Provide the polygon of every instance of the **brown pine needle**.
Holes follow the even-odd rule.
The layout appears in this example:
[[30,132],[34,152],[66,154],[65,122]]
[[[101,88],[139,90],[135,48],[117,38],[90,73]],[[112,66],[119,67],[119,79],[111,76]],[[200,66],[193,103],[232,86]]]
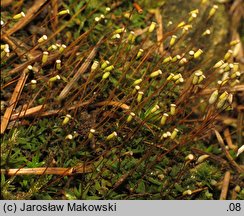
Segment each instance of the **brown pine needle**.
[[12,96],[9,102],[10,105],[9,106],[6,110],[4,114],[3,118],[1,122],[1,133],[2,135],[5,131],[7,127],[11,116],[13,111],[17,104],[21,93],[25,84],[26,81],[28,77],[28,69],[25,69],[20,77],[12,95]]
[[95,57],[99,47],[101,44],[104,37],[102,37],[98,42],[86,59],[84,62],[73,77],[67,84],[61,92],[58,97],[59,100],[63,100],[68,94],[72,88],[74,84],[78,81],[83,73],[85,73],[92,61]]
[[159,53],[162,54],[163,54],[164,49],[162,39],[163,41],[163,27],[162,16],[159,8],[158,8],[156,9],[155,10],[155,17],[157,21],[158,25],[158,27],[156,31],[157,33],[157,40],[159,44]]
[[[41,105],[34,107],[27,109],[27,110],[12,114],[10,120],[11,118],[11,121],[18,119],[20,119],[26,117],[34,116],[35,115],[40,114],[39,116],[43,117],[46,116],[56,115],[61,112],[62,112],[63,109],[58,109],[54,110],[44,111],[45,107],[45,105]],[[95,106],[112,106],[121,108],[125,110],[129,110],[130,107],[127,105],[120,102],[114,101],[101,101],[103,102],[96,103]],[[86,101],[86,102],[76,104],[76,105],[68,107],[68,110],[72,110],[77,108],[80,107],[90,104],[90,101]]]
[[27,110],[12,114],[11,116],[11,120],[14,120],[19,119],[25,117],[26,117],[37,114],[42,110],[43,110],[45,106],[44,105],[40,105],[32,108],[27,109]]
[[75,174],[87,173],[91,172],[93,168],[89,165],[90,166],[73,167],[69,168],[51,167],[30,168],[9,169],[1,169],[1,174],[5,174],[9,176],[22,175],[44,175],[49,174],[58,175],[69,176]]
[[230,149],[237,151],[238,147],[239,146],[234,145],[232,141],[231,135],[229,129],[230,128],[228,128],[224,130],[224,136],[226,140],[226,142]]
[[220,198],[218,199],[222,200],[226,200],[229,186],[231,174],[230,175],[230,171],[227,171],[225,174],[222,186],[222,188],[220,196]]

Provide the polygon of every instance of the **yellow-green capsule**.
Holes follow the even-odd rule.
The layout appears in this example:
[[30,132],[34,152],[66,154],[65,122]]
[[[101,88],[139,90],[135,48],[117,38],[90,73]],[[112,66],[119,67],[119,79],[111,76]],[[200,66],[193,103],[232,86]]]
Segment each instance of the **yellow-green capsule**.
[[6,46],[6,45],[9,46],[8,44],[2,44],[1,45],[1,50],[4,50]]
[[177,135],[179,131],[177,128],[175,128],[170,137],[172,140],[175,139],[175,138]]
[[226,103],[226,101],[228,97],[229,94],[225,91],[226,92],[223,92],[220,96],[218,100],[217,107],[219,109],[223,108]]
[[101,69],[105,69],[110,63],[110,62],[106,60],[106,61],[103,62],[101,66]]
[[153,32],[156,26],[156,22],[151,22],[151,23],[148,30],[149,33]]
[[186,58],[182,58],[179,62],[179,66],[180,64],[181,66],[187,63],[188,62]]
[[107,79],[110,75],[110,72],[105,72],[102,77],[103,80]]
[[57,50],[58,47],[54,44],[52,44],[52,45],[48,47],[48,51],[55,50]]
[[171,115],[175,115],[176,113],[176,105],[175,104],[171,104],[170,107],[170,113]]
[[136,39],[135,33],[132,31],[130,31],[130,33],[128,37],[128,42],[133,44],[135,41],[135,37]]
[[162,71],[160,70],[156,70],[158,71],[155,71],[150,74],[150,78],[153,78],[158,76],[162,74]]
[[52,83],[56,81],[61,79],[62,78],[58,75],[55,76],[50,78],[49,81],[49,85],[53,86],[52,85]]
[[191,161],[195,158],[193,154],[188,154],[185,158],[186,161]]
[[199,49],[195,52],[194,57],[195,59],[200,57],[200,55],[204,52],[200,49]]
[[41,43],[47,40],[47,36],[45,35],[42,36],[42,37],[38,39],[38,43]]
[[224,68],[224,72],[231,71],[229,70],[233,69],[233,64],[229,63],[231,64],[229,64]]
[[59,49],[60,54],[61,53],[66,49],[66,45],[62,44]]
[[140,79],[135,80],[132,85],[136,86],[137,85],[141,83],[142,81],[141,77]]
[[228,63],[225,63],[221,65],[220,68],[221,69],[223,69],[227,67],[228,65]]
[[104,72],[109,72],[113,70],[114,68],[114,66],[112,65],[108,66],[104,69]]
[[210,10],[208,15],[208,19],[212,17],[216,12],[216,11],[218,8],[217,4],[216,6],[215,4]]
[[139,49],[138,53],[137,54],[136,59],[140,58],[142,54],[144,51],[143,49]]
[[230,58],[233,53],[233,51],[232,50],[228,50],[224,57],[224,61],[225,59],[226,61]]
[[56,69],[59,70],[61,69],[61,60],[59,59],[57,60],[56,61]]
[[197,13],[191,13],[189,18],[188,21],[188,22],[192,22],[197,16]]
[[46,63],[48,59],[49,54],[46,50],[45,52],[44,50],[42,58],[42,63]]
[[240,40],[234,40],[230,42],[230,46],[234,46],[240,43]]
[[219,109],[223,108],[226,102],[226,100],[222,100],[224,99],[220,100],[219,100],[217,104],[217,108]]
[[239,63],[235,63],[237,62],[233,63],[233,67],[232,71],[235,72],[237,72],[239,69]]
[[212,32],[208,29],[206,29],[202,34],[202,36],[210,35],[211,33]]
[[183,83],[184,81],[183,77],[180,77],[179,79],[175,81],[175,84]]
[[[234,190],[236,193],[240,193],[241,191],[241,187],[238,185],[236,185],[234,189]],[[243,148],[243,147],[242,146],[242,148]],[[243,153],[243,150],[242,151]],[[239,155],[239,154],[238,153],[238,155]]]
[[113,132],[109,135],[106,137],[107,142],[108,141],[113,139],[117,137],[117,133],[115,131]]
[[191,29],[192,27],[192,25],[185,25],[182,29],[182,35],[183,35],[190,30],[188,29]]
[[170,46],[173,46],[175,44],[177,37],[176,35],[172,35],[171,39],[170,40]]
[[137,102],[140,103],[142,99],[142,97],[144,93],[143,91],[139,91],[137,97]]
[[127,120],[126,120],[128,123],[131,122],[132,119],[135,115],[135,113],[131,112],[127,118]]
[[186,23],[183,21],[181,22],[177,25],[177,28],[183,27]]
[[32,90],[36,89],[37,83],[37,81],[35,80],[31,80],[31,89],[34,89]]
[[190,50],[189,53],[190,59],[194,57],[195,52],[192,50]]
[[163,133],[161,137],[160,136],[161,141],[162,139],[166,139],[168,137],[168,133]]
[[72,134],[68,134],[65,138],[65,139],[72,140],[73,139],[73,135]]
[[227,99],[229,94],[227,94],[229,93],[225,91],[219,96],[219,100],[226,100]]
[[136,94],[140,89],[140,86],[136,85],[132,92],[132,94]]
[[169,116],[167,113],[164,113],[160,121],[160,123],[162,126],[165,125],[166,121]]
[[211,156],[204,154],[206,155],[202,155],[198,158],[196,163],[199,164],[203,162],[208,158]]
[[185,191],[181,194],[184,196],[193,194],[192,193],[192,191],[189,189]]
[[94,136],[95,131],[96,133],[95,129],[90,129],[88,136],[88,139],[92,139]]
[[196,85],[198,82],[199,76],[198,76],[195,74],[194,74],[192,82],[193,85]]
[[150,112],[151,114],[156,112],[160,107],[157,105],[155,105],[151,110]]
[[174,23],[171,21],[170,20],[167,24],[167,28],[168,27]]
[[201,70],[197,70],[194,74],[192,82],[194,85],[198,84],[199,78],[203,73]]
[[196,74],[199,76],[203,75],[203,74],[202,70],[196,70],[195,73]]
[[230,77],[232,78],[230,79],[233,79],[237,77],[240,77],[241,73],[238,71],[234,72],[233,75],[232,73]]
[[166,80],[169,81],[171,81],[175,75],[172,73],[170,73],[170,74],[167,78]]
[[171,62],[175,62],[181,59],[181,56],[179,55],[174,56],[171,61]]
[[213,67],[213,68],[217,68],[221,67],[224,63],[224,61],[222,60],[218,61]]
[[120,34],[117,33],[117,34],[112,35],[111,39],[120,39],[121,38]]
[[199,13],[199,9],[195,9],[191,11],[190,10],[189,14],[195,14],[193,13],[198,14]]
[[99,22],[101,19],[101,17],[98,17],[98,16],[94,18],[95,22]]
[[199,76],[198,84],[199,84],[206,78],[205,75],[203,75],[203,74]]
[[8,57],[10,52],[9,48],[5,47],[3,51],[1,53],[1,58],[4,58],[2,57],[7,56]]
[[209,104],[211,104],[215,103],[218,98],[219,93],[218,90],[215,90],[211,95],[209,99]]
[[220,80],[216,82],[218,83],[217,84],[220,86],[224,86],[228,81],[229,80],[222,80],[224,81]]
[[235,80],[229,84],[231,85],[229,86],[233,87],[240,83],[241,82],[237,79]]
[[95,60],[92,65],[91,67],[91,71],[95,71],[99,66],[99,62]]
[[68,9],[64,10],[60,10],[62,11],[58,12],[58,15],[62,15],[69,14],[70,13]]
[[13,16],[14,21],[15,20],[25,17],[25,13],[24,12],[20,12],[20,13]]
[[27,67],[28,71],[34,70],[33,69],[32,65],[28,65]]
[[115,34],[119,34],[127,31],[126,30],[123,26],[123,28],[120,28],[114,31],[113,34],[114,35]]
[[70,120],[71,119],[71,115],[67,114],[64,119],[62,123],[62,125],[66,125]]
[[225,72],[222,77],[222,81],[228,80],[230,78],[229,75],[230,73],[229,72]]
[[107,13],[111,11],[111,8],[110,7],[106,7],[105,9]]
[[172,58],[173,57],[169,56],[165,58],[162,63],[163,64],[170,62],[172,59]]
[[233,94],[230,93],[228,96],[227,101],[230,103],[228,104],[232,104],[233,100]]
[[72,134],[68,134],[65,138],[67,140],[72,140],[74,138]]
[[179,72],[179,74],[174,75],[172,79],[175,81],[182,77],[182,76]]

